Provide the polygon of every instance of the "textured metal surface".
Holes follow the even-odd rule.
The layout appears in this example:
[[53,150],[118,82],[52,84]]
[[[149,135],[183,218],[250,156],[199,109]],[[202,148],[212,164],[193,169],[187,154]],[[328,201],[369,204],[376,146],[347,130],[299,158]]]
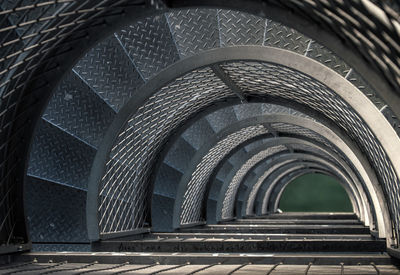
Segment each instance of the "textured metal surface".
[[91,147],[46,121],[42,120],[36,132],[35,138],[33,143],[28,170],[28,174],[51,181],[84,189],[86,189],[92,162],[96,153],[95,149]]
[[[147,185],[149,166],[149,162],[157,151],[163,140],[177,124],[183,121],[189,114],[206,106],[218,99],[233,95],[222,82],[214,76],[210,69],[205,68],[190,73],[177,79],[156,93],[131,117],[118,137],[110,153],[110,158],[106,165],[105,173],[100,185],[99,204],[100,219],[99,224],[102,232],[112,232],[124,230],[129,230],[142,227],[147,217]],[[174,96],[179,93],[179,97]]]
[[217,18],[217,11],[212,9],[190,9],[188,10],[176,11],[166,14],[171,31],[173,37],[180,56],[184,57],[195,54],[208,49],[219,47],[219,34]]
[[234,207],[235,203],[236,193],[242,181],[245,176],[253,166],[268,157],[279,152],[281,152],[288,149],[284,146],[274,146],[276,147],[271,147],[265,150],[260,152],[253,156],[245,162],[235,174],[228,186],[228,187],[223,197],[224,197],[222,204],[221,218],[223,219],[232,218],[234,214]]
[[182,173],[184,173],[187,169],[190,164],[190,162],[192,158],[196,151],[189,143],[182,138],[179,138],[170,149],[167,155],[165,156],[164,161],[165,163],[174,168]]
[[222,181],[225,179],[229,172],[233,169],[233,165],[228,161],[226,161],[218,171],[216,175],[216,178]]
[[303,136],[307,138],[309,138],[318,142],[330,148],[333,146],[323,137],[317,133],[316,133],[311,130],[295,125],[284,123],[271,123],[271,127],[277,131],[277,132],[281,132],[289,134],[293,134]]
[[[154,185],[153,195],[154,194],[160,195],[174,199],[176,196],[177,189],[179,181],[182,175],[182,173],[176,169],[164,163],[160,166]],[[154,208],[156,207],[151,207]]]
[[[337,97],[321,83],[315,82],[302,74],[286,68],[279,68],[275,65],[255,62],[237,62],[229,64],[223,66],[229,75],[242,89],[258,95],[267,94],[274,94],[280,97],[296,101],[317,110],[331,119],[345,131],[354,140],[359,144],[361,148],[366,154],[376,170],[377,170],[385,191],[389,195],[390,209],[397,229],[400,222],[400,215],[398,206],[400,206],[400,183],[399,183],[392,165],[388,160],[385,152],[370,130],[356,113],[341,99]],[[260,88],[259,81],[261,81],[265,84]]]
[[249,103],[251,104],[246,104],[234,105],[233,107],[237,120],[242,120],[247,118],[252,117],[258,116],[262,114],[262,104],[258,103],[252,103],[254,104]]
[[167,232],[171,230],[170,222],[173,217],[173,211],[174,201],[175,201],[174,197],[169,197],[153,193],[152,200],[152,211],[151,215],[152,219],[152,232]]
[[312,43],[307,51],[307,56],[318,61],[328,67],[334,70],[343,76],[343,77],[347,75],[350,69],[348,65],[340,58],[333,53],[325,47],[319,44],[315,43]]
[[81,242],[88,242],[86,227],[86,191],[79,189],[66,186],[32,177],[28,177],[26,184],[26,188],[25,192],[26,198],[27,219],[30,230],[30,235],[32,242],[46,243],[53,242],[57,243],[64,242],[68,243]]
[[375,265],[370,264],[356,265],[333,264],[327,265],[310,265],[304,264],[300,265],[280,264],[253,264],[249,263],[239,264],[214,264],[168,264],[133,264],[123,263],[115,264],[85,263],[28,263],[21,262],[8,265],[2,267],[5,272],[32,274],[40,272],[71,274],[95,273],[120,274],[128,274],[132,272],[143,274],[180,274],[184,275],[195,274],[252,274],[256,275],[275,274],[279,275],[288,274],[319,274],[332,275],[349,274],[378,274],[377,270],[382,274],[393,275],[398,274],[399,270],[395,265]]
[[80,139],[96,147],[99,146],[109,125],[113,119],[115,114],[111,108],[102,100],[77,76],[72,72],[60,83],[53,95],[42,117]]
[[[260,152],[250,158],[246,157],[240,164],[240,166],[236,168],[236,174],[232,175],[232,177],[227,177],[225,180],[225,190],[220,191],[225,195],[219,198],[219,199],[224,201],[221,207],[221,215],[222,219],[232,218],[235,204],[236,195],[241,185],[243,189],[239,194],[243,196],[247,189],[246,181],[253,181],[248,177],[245,179],[246,174],[258,167],[262,160],[267,161],[269,156],[288,149],[282,146],[277,147],[271,147],[270,150],[277,148],[279,150],[273,150],[271,154],[263,155],[268,152],[268,150]],[[307,144],[292,144],[285,141],[284,144],[294,152],[297,152],[298,150],[323,156],[334,163],[338,163],[335,159],[324,151],[320,149],[314,144],[314,146]],[[321,138],[318,134],[314,133],[317,138],[317,145],[319,140]],[[277,132],[279,136],[285,132]],[[238,196],[237,201],[242,201]],[[302,129],[301,127],[297,126],[297,129]],[[294,125],[286,124],[290,127]],[[276,143],[279,144],[279,138]],[[280,123],[280,125],[284,125],[284,123]],[[259,148],[263,148],[261,144]],[[301,137],[301,130],[299,136]],[[284,128],[280,129],[284,131]],[[330,146],[326,148],[332,148]],[[338,158],[341,155],[337,155]]]
[[283,49],[290,50],[303,55],[307,53],[308,47],[312,40],[303,35],[297,31],[282,24],[275,22],[271,20],[267,20],[266,23],[265,35],[263,43],[264,46],[278,47]]
[[205,141],[215,133],[206,119],[201,119],[197,121],[182,134],[182,137],[188,142],[197,150],[202,146]]
[[135,95],[136,89],[140,87],[144,82],[134,66],[134,65],[118,40],[115,36],[111,36],[98,44],[92,49],[75,65],[73,69],[102,99],[116,111],[120,109],[128,99]]
[[191,179],[187,182],[181,207],[180,220],[180,224],[188,224],[195,223],[202,220],[201,213],[201,205],[204,195],[206,184],[217,163],[226,156],[229,152],[242,143],[254,137],[267,133],[267,130],[261,125],[255,125],[243,129],[235,133],[233,133],[221,140],[203,156],[201,160],[196,166],[196,168],[192,175]]
[[163,15],[158,15],[158,16],[142,19],[131,25],[121,30],[116,34],[125,48],[130,58],[134,63],[137,69],[144,79],[147,80],[163,69],[179,60],[179,56],[174,42],[165,16]]
[[[57,15],[46,19],[46,15],[55,13],[54,7],[60,7],[57,3],[62,1],[50,2],[50,8],[35,5],[28,7],[27,17],[19,16],[25,12],[13,8],[17,5],[25,5],[24,2],[18,2],[7,1],[8,6],[3,6],[3,9],[10,9],[6,15],[14,25],[21,21],[26,24],[15,25],[13,29],[1,29],[5,33],[21,33],[29,28],[28,32],[32,33],[42,27],[44,32],[37,32],[30,43],[42,40],[33,47],[21,49],[20,41],[29,39],[22,38],[14,44],[8,39],[11,35],[4,39],[11,44],[0,46],[10,48],[5,60],[1,60],[6,64],[13,64],[13,67],[7,67],[6,71],[1,72],[1,86],[7,94],[3,94],[1,110],[2,117],[1,126],[2,133],[1,137],[2,147],[2,159],[8,160],[2,167],[1,173],[4,180],[4,194],[8,194],[17,181],[22,182],[19,177],[23,176],[23,166],[13,171],[15,164],[25,158],[27,150],[24,145],[22,149],[14,150],[15,143],[31,138],[30,127],[32,123],[31,118],[41,111],[39,107],[27,108],[35,105],[28,100],[36,101],[36,95],[29,94],[35,89],[42,85],[48,87],[46,82],[51,80],[39,76],[55,68],[50,65],[58,66],[60,61],[57,56],[56,46],[67,41],[66,45],[77,40],[83,41],[88,37],[86,33],[81,37],[71,32],[80,28],[100,23],[89,17],[101,14],[104,8],[116,3],[114,1],[90,2],[86,5],[72,2],[65,5],[75,12],[67,14],[62,17]],[[376,10],[363,2],[355,2],[350,4],[337,1],[328,3],[317,1],[307,2],[289,1],[277,5],[284,5],[298,15],[303,15],[309,22],[316,23],[322,28],[330,30],[338,37],[360,51],[359,55],[364,57],[380,75],[380,79],[386,80],[396,90],[399,85],[397,56],[399,51],[397,46],[398,34],[393,24],[398,16],[386,5],[379,1]],[[380,170],[381,175],[388,175],[385,181],[394,186],[398,186],[394,179],[394,172]],[[32,78],[43,79],[44,83],[41,83],[24,91],[24,86]],[[399,202],[392,198],[393,206],[398,209]],[[328,17],[323,15],[330,12],[340,16]],[[35,68],[42,65],[48,65],[50,67],[43,66],[38,72],[34,72]],[[41,19],[29,23],[30,16]],[[352,20],[355,16],[360,18],[357,25]],[[67,48],[59,47],[61,53]],[[387,166],[388,161],[384,160],[383,166]],[[51,54],[42,59],[47,52]],[[11,207],[11,203],[7,202],[7,207]],[[374,13],[382,10],[382,14]],[[384,156],[380,151],[376,154]],[[68,51],[74,48],[69,46]],[[368,136],[366,140],[374,137]],[[387,187],[389,194],[391,189]],[[81,53],[77,51],[76,56]],[[366,39],[369,43],[364,43]],[[61,72],[66,68],[61,68]],[[271,1],[272,5],[276,2]]]
[[[1,212],[6,222],[1,225],[0,236],[2,243],[14,242],[19,243],[28,241],[24,224],[24,215],[21,195],[24,172],[29,153],[29,142],[33,133],[33,127],[43,110],[44,103],[49,99],[54,86],[71,65],[71,63],[81,52],[73,54],[73,50],[85,50],[88,46],[88,40],[79,41],[82,37],[81,29],[88,23],[93,25],[91,33],[96,30],[99,16],[109,14],[109,6],[116,3],[112,0],[100,1],[76,1],[66,0],[44,1],[25,1],[1,1],[1,8],[0,68],[1,118],[1,141],[3,163],[1,167],[2,192],[14,198],[10,200],[2,195]],[[114,12],[121,12],[116,4]],[[89,39],[89,32],[83,36]],[[61,51],[64,57],[59,59]],[[9,25],[3,22],[9,20]],[[38,80],[33,84],[33,79]],[[76,47],[78,40],[80,45]],[[29,90],[25,89],[28,84]]]
[[236,45],[262,45],[263,41],[266,20],[262,18],[252,15],[246,14],[241,12],[225,10],[218,10],[218,22],[220,33],[220,42],[222,47]]
[[232,123],[237,121],[237,118],[234,111],[232,107],[227,107],[229,108],[224,108],[210,114],[206,117],[207,120],[214,131],[214,132],[218,132],[225,128],[227,125],[232,124]]

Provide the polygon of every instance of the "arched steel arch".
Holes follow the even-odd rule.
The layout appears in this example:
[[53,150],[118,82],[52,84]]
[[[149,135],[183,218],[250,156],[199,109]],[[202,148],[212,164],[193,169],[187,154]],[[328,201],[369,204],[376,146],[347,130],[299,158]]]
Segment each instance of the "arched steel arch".
[[[349,102],[353,109],[361,115],[366,124],[362,124],[360,117],[353,113],[353,121],[350,126],[350,117],[343,117],[342,113],[337,116],[331,114],[339,111],[327,108],[326,104],[330,101],[321,101],[315,102],[297,98],[295,95],[295,91],[290,88],[290,92],[283,93],[281,88],[279,93],[282,98],[291,98],[296,101],[306,104],[311,104],[310,107],[318,108],[318,111],[323,113],[344,127],[349,127],[347,132],[354,133],[352,137],[358,141],[361,147],[368,150],[372,145],[381,154],[385,154],[383,148],[387,148],[386,152],[388,156],[392,160],[391,164],[378,161],[375,156],[369,155],[371,161],[381,175],[383,170],[391,171],[395,171],[397,157],[391,150],[400,146],[396,142],[393,145],[393,141],[399,141],[394,131],[377,109],[355,88],[333,72],[312,61],[300,56],[276,49],[251,47],[251,49],[246,47],[241,47],[240,50],[229,48],[218,50],[212,50],[209,55],[204,56],[199,62],[205,64],[208,62],[215,62],[222,57],[225,60],[231,60],[235,58],[234,56],[239,55],[241,59],[252,60],[259,60],[261,59],[285,65],[285,71],[289,67],[299,70],[311,75],[314,79],[324,81],[328,84],[329,89],[335,91],[344,99]],[[262,68],[273,68],[273,70],[279,70],[276,65],[265,65],[248,62],[230,63],[222,64],[223,69],[227,71],[227,73],[232,75],[234,81],[238,81],[234,74],[239,73],[245,79],[251,79],[255,76],[253,71],[250,77],[246,71],[241,70],[254,65],[261,70],[254,71],[262,74],[259,79],[267,76]],[[118,173],[118,168],[113,164],[104,170],[106,177],[103,176],[103,172],[90,181],[97,185],[99,177],[104,179],[103,184],[107,183],[110,176],[114,174],[115,168]],[[258,84],[256,88],[251,82],[246,82],[244,88],[248,91],[256,93],[261,90],[267,88]],[[361,138],[360,134],[369,136],[373,133],[378,135],[383,146],[382,147],[376,143],[370,144],[374,138]],[[187,68],[190,57],[178,63],[177,69]],[[128,122],[124,127],[118,127],[118,129],[122,129],[126,136],[132,136],[129,132],[131,127]],[[136,123],[137,117],[140,116],[142,121],[148,121],[140,113],[134,116],[136,117],[131,119],[132,123]],[[115,152],[110,154],[116,159],[120,158],[119,151],[122,150],[117,147]],[[332,100],[345,107],[347,104],[338,97]],[[91,219],[97,216],[93,212],[97,212],[97,207],[91,206],[91,210],[93,214],[87,217]],[[318,92],[324,91],[329,94],[326,85],[324,89],[321,83],[318,84]],[[301,80],[295,84],[309,85],[305,79]],[[298,90],[308,94],[311,92],[304,87]],[[123,138],[116,142],[122,146],[125,142]],[[97,188],[91,190],[91,194],[99,194]],[[387,128],[387,133],[382,137],[382,128]],[[385,178],[386,186],[391,183],[388,182],[389,178]],[[102,216],[107,215],[107,209],[102,212]],[[273,91],[273,87],[269,87],[269,94]],[[393,178],[395,172],[387,174]],[[286,81],[290,79],[286,77],[285,79],[280,79],[280,81]],[[357,125],[358,130],[353,132],[355,125]],[[366,127],[367,124],[371,128],[370,132]],[[124,123],[128,118],[119,121]],[[313,97],[317,90],[313,89]],[[99,161],[104,164],[104,158]],[[107,153],[103,155],[107,160]],[[134,142],[131,138],[128,143]],[[107,148],[104,152],[110,152]],[[127,170],[130,173],[135,170]],[[114,133],[111,137],[119,134]],[[374,187],[378,186],[375,182]],[[268,85],[265,81],[263,84]],[[129,109],[133,108],[130,105]],[[212,60],[207,59],[212,58]]]
[[[265,172],[258,180],[251,183],[252,185],[249,186],[244,196],[244,200],[246,207],[246,215],[252,215],[255,202],[260,193],[260,189],[268,178],[270,178],[273,173],[286,165],[290,165],[297,162],[300,159],[312,160],[316,161],[320,160],[326,163],[326,160],[322,160],[320,156],[315,156],[311,154],[298,153],[296,154],[280,154],[272,159],[268,164]],[[355,194],[358,195],[358,200],[360,203],[360,217],[364,222],[372,227],[372,222],[378,223],[376,216],[374,205],[370,203],[369,196],[361,191],[360,195],[355,192]],[[357,183],[358,180],[351,171],[350,169],[346,169],[346,176],[351,179]],[[347,172],[349,172],[350,176],[347,175]],[[386,231],[381,234],[387,233]],[[358,190],[357,188],[352,190]]]
[[[352,182],[348,182],[352,185],[353,192],[357,198],[359,203],[366,200],[366,196],[362,186],[354,174],[346,164],[342,161],[336,160],[338,156],[332,153],[333,160],[332,162],[338,164],[338,169],[342,170],[347,174],[353,175]],[[272,168],[278,168],[286,165],[284,159],[280,163],[281,159],[277,159],[277,161],[271,163]],[[309,152],[310,156],[319,156],[328,159],[327,157],[330,153],[326,151],[322,150],[322,154],[320,153],[312,153],[312,151]],[[234,201],[230,206],[231,212],[233,213],[234,202],[238,199],[236,194],[232,194],[228,201]],[[369,209],[367,210],[365,206],[360,209],[364,210],[360,213],[362,221],[364,221],[364,216],[368,214]],[[221,192],[220,196],[222,201],[227,199],[225,193]],[[298,153],[293,153],[292,158],[295,162],[297,159],[295,158],[301,155]],[[220,204],[220,209],[219,207],[218,212],[222,212],[222,204]],[[369,222],[368,215],[366,218],[367,225]],[[274,163],[279,163],[279,166],[274,166]],[[310,142],[303,141],[304,145]],[[220,220],[224,218],[223,216],[220,216]],[[301,145],[301,140],[297,142]],[[301,154],[308,154],[305,152]],[[271,168],[271,174],[273,171]],[[248,191],[247,194],[251,194]]]
[[[267,159],[272,155],[267,155],[263,156],[254,163],[252,155],[258,156],[257,152],[262,152],[263,146],[261,146],[252,153],[249,153],[250,157],[244,163],[234,170],[235,174],[234,177],[228,177],[221,189],[217,203],[217,220],[229,219],[233,217],[233,209],[237,200],[237,191],[240,185],[246,181],[246,175],[250,173],[259,164],[266,159]],[[334,152],[327,148],[317,142],[310,141],[293,138],[277,138],[277,144],[284,145],[288,145],[289,148],[295,144],[297,144],[309,147],[309,151],[316,155],[323,155],[327,158],[335,162],[348,172],[346,172],[353,175],[353,182],[357,177],[356,176],[349,166]],[[363,187],[360,181],[358,179],[356,182],[357,195],[358,197],[362,196],[364,200],[367,198]],[[364,213],[361,212],[362,220],[364,220]],[[227,213],[232,213],[227,217]],[[237,180],[232,180],[237,177]],[[226,211],[223,213],[223,208]],[[229,193],[228,190],[232,190]],[[227,202],[231,202],[228,205]],[[367,224],[368,222],[368,216],[367,218]]]
[[[105,29],[109,31],[115,29],[121,21],[142,16],[148,9],[144,2],[135,3],[133,7],[126,2],[105,1],[101,2],[90,1],[81,6],[75,2],[66,6],[66,11],[72,11],[63,18],[56,16],[49,18],[48,24],[40,25],[42,20],[36,20],[33,24],[40,26],[42,31],[35,34],[34,42],[41,42],[33,47],[19,49],[20,45],[11,48],[12,57],[2,61],[14,60],[19,63],[5,66],[7,75],[1,85],[4,89],[1,111],[3,115],[2,126],[2,148],[4,148],[4,161],[2,167],[3,180],[8,188],[4,198],[19,206],[12,217],[17,217],[16,235],[20,235],[25,240],[27,239],[23,221],[23,209],[20,197],[25,168],[24,161],[29,150],[27,141],[32,137],[33,125],[41,112],[48,97],[63,73],[67,71],[81,54],[82,50],[90,47],[102,36]],[[398,114],[399,99],[396,93],[398,86],[398,66],[389,60],[395,60],[398,53],[397,47],[393,47],[393,51],[388,52],[382,45],[397,45],[398,38],[397,27],[393,22],[395,17],[381,1],[377,6],[369,2],[352,3],[354,9],[347,9],[346,6],[341,6],[349,18],[339,16],[328,20],[318,10],[321,6],[335,14],[339,14],[334,5],[323,2],[301,3],[297,1],[289,1],[285,4],[274,2],[253,1],[244,6],[242,1],[218,2],[205,2],[201,5],[232,7],[256,14],[269,15],[273,18],[281,16],[280,20],[303,29],[306,33],[330,46],[339,53],[358,70],[375,86]],[[398,184],[394,172],[390,170],[380,172],[380,176],[387,175],[393,177],[383,181],[387,189],[386,194],[397,191],[390,184]],[[350,19],[356,16],[355,11],[360,12],[375,24],[366,24],[354,25]],[[197,2],[168,1],[168,5],[180,7],[184,5],[192,6]],[[392,209],[393,219],[398,222],[398,212]],[[3,235],[7,238],[15,233],[6,231]],[[7,203],[6,213],[14,211]],[[369,35],[375,33],[378,37],[373,40]],[[357,43],[367,39],[371,44]],[[386,150],[390,150],[389,145],[383,145]],[[373,30],[381,29],[384,34]],[[368,26],[369,32],[363,29]],[[390,201],[391,206],[397,203]],[[16,12],[12,8],[9,13]],[[301,24],[306,22],[315,24]],[[360,45],[367,45],[361,49]],[[398,151],[396,145],[393,150]],[[334,2],[339,5],[344,3]]]
[[370,182],[374,180],[374,175],[368,175],[371,170],[368,165],[368,161],[365,161],[361,164],[360,160],[363,161],[363,156],[361,152],[347,139],[338,130],[336,132],[321,124],[313,122],[303,118],[290,117],[286,117],[283,115],[279,115],[277,116],[271,116],[268,118],[253,118],[252,122],[272,123],[273,121],[278,122],[285,123],[307,127],[312,130],[324,136],[327,140],[335,145],[335,147],[340,148],[349,159],[352,164],[365,182]]
[[[188,211],[185,215],[196,218],[191,223],[196,224],[199,220],[202,207],[201,203],[207,189],[206,186],[213,171],[217,171],[219,166],[223,164],[225,160],[237,150],[244,146],[259,134],[253,128],[251,136],[247,138],[244,133],[236,134],[235,138],[228,136],[239,131],[238,129],[245,129],[253,125],[266,125],[266,130],[273,128],[270,124],[277,123],[292,125],[305,125],[313,123],[311,120],[302,118],[296,119],[295,117],[282,115],[271,115],[269,116],[252,118],[243,120],[231,126],[227,129],[218,134],[218,136],[208,141],[207,145],[200,149],[196,154],[190,168],[185,171],[185,175],[181,179],[178,189],[177,199],[175,200],[174,213],[174,227],[176,228],[183,224],[189,223],[186,221],[181,221],[183,211]],[[229,140],[236,140],[238,135],[242,140],[238,143],[233,143]],[[225,146],[225,149],[218,149],[221,145]],[[260,135],[257,139],[264,138],[264,135]],[[317,140],[318,134],[315,134]],[[219,150],[218,154],[214,153]],[[266,133],[263,129],[262,133]],[[309,132],[311,136],[313,132]],[[192,177],[196,174],[196,178]],[[244,140],[247,143],[243,144]],[[306,128],[303,129],[308,131]],[[313,127],[317,129],[318,127]]]
[[[308,167],[304,169],[293,172],[287,175],[274,187],[270,195],[268,206],[268,210],[272,212],[277,212],[282,195],[286,188],[290,183],[294,181],[298,178],[304,175],[315,173],[323,174],[334,178],[339,181],[341,180],[338,176],[326,169],[322,166],[318,167],[320,165],[312,165],[312,167]],[[353,206],[353,211],[358,211],[354,208]]]
[[[368,196],[371,196],[371,199],[376,208],[377,219],[380,220],[377,224],[390,224],[389,219],[390,220],[387,206],[382,201],[384,196],[381,188],[377,182],[376,175],[372,172],[373,170],[368,161],[358,147],[353,144],[351,140],[350,140],[337,129],[331,125],[327,124],[311,123],[311,122],[306,125],[300,121],[303,119],[293,118],[291,121],[293,124],[302,126],[319,133],[343,152],[343,154],[347,156],[357,172],[363,180],[368,190]],[[380,227],[380,232],[385,232],[384,227]],[[390,229],[386,228],[389,235]],[[286,119],[281,122],[289,122]]]

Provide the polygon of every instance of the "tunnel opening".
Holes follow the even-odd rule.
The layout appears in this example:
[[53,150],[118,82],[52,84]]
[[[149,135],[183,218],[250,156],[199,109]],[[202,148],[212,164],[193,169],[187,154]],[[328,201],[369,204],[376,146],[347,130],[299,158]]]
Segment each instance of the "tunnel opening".
[[279,209],[284,212],[353,212],[353,208],[347,193],[338,180],[331,176],[318,173],[309,173],[298,177],[289,182],[283,191],[279,200]]

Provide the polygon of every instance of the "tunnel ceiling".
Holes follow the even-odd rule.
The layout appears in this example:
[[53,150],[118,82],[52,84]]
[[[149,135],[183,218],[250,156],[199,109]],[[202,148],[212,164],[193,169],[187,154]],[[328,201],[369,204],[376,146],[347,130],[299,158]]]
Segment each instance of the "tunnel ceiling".
[[[0,4],[0,13],[7,15],[0,25],[0,32],[5,34],[0,48],[2,105],[4,144],[4,186],[0,205],[6,218],[0,228],[2,240],[29,240],[22,217],[26,216],[31,242],[84,242],[150,230],[169,231],[184,227],[276,211],[280,194],[291,177],[307,171],[317,171],[337,178],[344,187],[359,218],[366,224],[394,243],[398,242],[400,223],[400,159],[396,152],[400,150],[399,129],[397,121],[399,97],[394,92],[399,85],[396,40],[389,39],[398,28],[394,11],[381,3],[353,3],[359,10],[340,4],[334,8],[324,2],[314,1],[317,5],[307,11],[307,3],[268,3],[270,10],[257,13],[253,2],[245,12],[219,7],[190,8],[166,10],[164,4],[173,7],[183,5],[178,1],[157,2],[146,8],[140,3],[118,4],[113,8],[105,8],[114,1],[105,1],[92,8],[89,2],[80,7],[82,12],[74,17],[67,12],[76,8],[74,1],[44,2],[17,12],[11,0]],[[297,30],[292,28],[306,12],[312,16],[309,20],[327,31],[318,36],[313,28],[300,24]],[[46,39],[52,24],[70,32],[57,34],[60,46]],[[29,77],[30,83],[20,80],[29,73],[28,65],[33,62],[47,77]],[[339,20],[337,14],[374,15],[376,22],[363,16],[359,22]],[[71,50],[63,39],[68,38],[71,44],[87,39],[80,50]],[[11,174],[25,169],[25,179],[10,183]],[[32,50],[40,45],[51,63],[38,59],[41,52]],[[295,12],[291,20],[278,12],[287,8]],[[103,24],[104,33],[91,36],[97,25]],[[8,198],[24,192],[24,202]],[[137,15],[118,20],[118,12]],[[28,159],[27,168],[14,164]],[[62,25],[70,19],[77,28]],[[26,21],[43,17],[43,23]],[[237,8],[240,1],[232,1],[231,8]],[[331,14],[328,20],[318,9]],[[331,43],[333,38],[345,43]],[[46,53],[46,45],[53,47]],[[57,20],[45,17],[55,15]],[[383,32],[370,31],[375,28]]]

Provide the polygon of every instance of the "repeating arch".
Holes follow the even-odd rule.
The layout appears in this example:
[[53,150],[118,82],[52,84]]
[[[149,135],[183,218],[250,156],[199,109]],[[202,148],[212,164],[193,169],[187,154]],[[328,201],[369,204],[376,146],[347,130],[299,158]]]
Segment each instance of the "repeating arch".
[[[74,156],[73,147],[87,153],[74,164],[83,170],[78,183],[69,186],[86,195],[86,175],[90,175],[87,202],[87,226],[91,241],[112,234],[131,233],[149,225],[149,203],[150,175],[162,147],[179,128],[202,111],[216,104],[239,98],[243,101],[257,98],[261,101],[273,99],[284,103],[291,102],[309,109],[314,118],[327,123],[326,135],[346,146],[339,148],[366,189],[373,206],[380,234],[395,239],[400,223],[399,205],[400,145],[398,137],[391,124],[399,114],[398,75],[397,53],[398,28],[393,11],[378,1],[376,5],[368,1],[354,2],[350,10],[342,3],[336,2],[342,13],[330,2],[313,1],[305,3],[290,1],[285,3],[254,1],[245,6],[242,1],[220,2],[205,1],[200,4],[209,7],[230,8],[253,13],[249,15],[236,11],[210,9],[186,11],[164,9],[158,0],[149,4],[107,0],[100,3],[89,1],[82,3],[44,3],[49,9],[36,5],[24,7],[25,15],[19,19],[19,7],[8,2],[0,7],[6,16],[1,31],[6,34],[0,48],[2,54],[1,63],[1,150],[2,154],[1,172],[4,189],[0,206],[7,219],[0,228],[0,237],[8,243],[16,233],[20,239],[27,240],[22,197],[23,183],[32,180],[50,180],[38,174],[33,175],[35,161],[29,162],[30,140],[32,140],[32,157],[39,144],[33,139],[35,126],[56,87],[80,58],[73,71],[76,75],[65,81],[79,81],[96,92],[101,100],[92,100],[93,106],[104,106],[104,113],[94,113],[103,119],[96,130],[102,129],[86,140],[82,138],[80,130],[70,125],[59,125],[44,116],[38,125],[39,132],[48,129],[47,136],[63,130],[65,140],[74,140],[70,149],[66,144],[56,145],[67,156]],[[210,15],[217,24],[233,15],[262,23],[258,29],[266,31],[265,24],[279,30],[280,26],[265,16],[303,30],[306,35],[321,41],[343,57],[352,68],[315,41],[302,36],[299,47],[290,47],[255,36],[246,39],[249,43],[227,37],[227,32],[220,28],[220,36],[210,37],[204,47],[191,47],[176,39],[180,34],[179,18],[189,16],[195,14]],[[106,97],[109,91],[100,89],[98,83],[89,77],[83,77],[86,69],[91,67],[90,56],[105,45],[112,46],[114,56],[124,53],[130,66],[134,67],[138,82],[123,86],[121,98],[114,101]],[[155,34],[152,46],[162,51],[152,56],[146,55],[139,45],[144,45],[132,34],[147,33]],[[376,89],[365,89],[374,92],[373,103],[349,82],[352,76],[362,83],[359,73]],[[192,7],[196,1],[165,1],[168,7]],[[274,134],[268,128],[278,129],[291,128],[278,123],[259,128],[265,136]],[[325,67],[321,55],[331,56],[334,61]],[[349,19],[360,13],[362,24],[355,24]],[[326,19],[325,12],[349,15]],[[142,31],[144,25],[156,26],[157,32]],[[195,31],[191,34],[195,40],[205,32]],[[171,38],[164,43],[156,35],[164,35]],[[94,44],[114,32],[112,39]],[[126,26],[132,16],[137,22]],[[71,104],[72,108],[78,106],[84,114],[84,106]],[[83,121],[80,114],[71,121]],[[100,120],[92,119],[81,127]],[[71,94],[65,94],[66,101],[71,100]],[[383,107],[383,115],[375,106]],[[61,113],[61,123],[67,117]],[[34,20],[21,23],[25,18]],[[249,136],[255,134],[248,128]],[[298,33],[290,29],[290,34]]]

